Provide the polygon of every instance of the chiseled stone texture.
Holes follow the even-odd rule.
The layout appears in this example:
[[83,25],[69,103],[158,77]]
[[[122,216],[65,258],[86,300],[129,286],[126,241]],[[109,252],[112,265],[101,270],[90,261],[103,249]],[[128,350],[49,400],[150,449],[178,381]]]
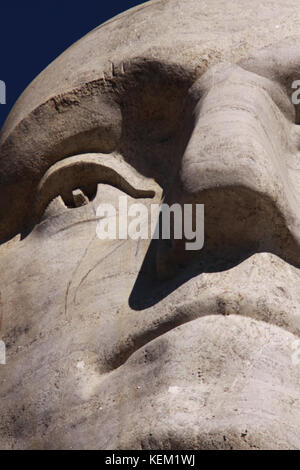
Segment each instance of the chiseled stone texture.
[[[300,219],[299,106],[291,104],[292,83],[299,78],[300,0],[209,0],[152,0],[105,23],[77,42],[41,73],[20,97],[0,132],[0,280],[2,336],[7,346],[7,364],[0,367],[0,449],[300,449],[300,366],[299,362],[300,308]],[[200,252],[185,252],[183,240],[98,240],[96,233],[98,204],[103,203],[118,205],[119,197],[126,195],[129,206],[140,201],[149,208],[154,203],[205,204],[205,245]]]

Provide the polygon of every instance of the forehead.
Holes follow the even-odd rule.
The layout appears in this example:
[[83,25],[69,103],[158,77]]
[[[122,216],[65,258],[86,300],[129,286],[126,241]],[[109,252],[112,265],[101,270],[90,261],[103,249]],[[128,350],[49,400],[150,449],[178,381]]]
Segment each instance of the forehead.
[[105,73],[109,74],[114,65],[140,57],[158,60],[164,62],[174,62],[190,70],[204,71],[210,64],[226,60],[236,62],[246,57],[257,50],[288,37],[297,34],[300,15],[300,5],[298,0],[273,0],[264,4],[259,0],[241,0],[211,1],[197,0],[153,0],[134,8],[116,17],[92,31],[72,46],[41,73],[22,95],[2,132],[4,138],[20,120],[51,97],[67,92],[98,79]]

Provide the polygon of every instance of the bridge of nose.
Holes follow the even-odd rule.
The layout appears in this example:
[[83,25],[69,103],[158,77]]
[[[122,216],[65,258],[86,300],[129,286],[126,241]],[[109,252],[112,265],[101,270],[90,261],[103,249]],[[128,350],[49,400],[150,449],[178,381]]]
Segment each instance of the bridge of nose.
[[[268,93],[261,85],[259,77],[255,80],[252,74],[234,68],[233,72],[223,80],[207,87],[195,110],[195,126],[188,145],[182,160],[181,179],[187,192],[195,193],[206,189],[223,186],[246,186],[256,191],[266,193],[275,198],[280,186],[289,199],[296,197],[290,190],[286,165],[286,156],[290,150],[289,145],[290,123],[274,102]],[[200,78],[199,89],[199,94],[204,92]]]

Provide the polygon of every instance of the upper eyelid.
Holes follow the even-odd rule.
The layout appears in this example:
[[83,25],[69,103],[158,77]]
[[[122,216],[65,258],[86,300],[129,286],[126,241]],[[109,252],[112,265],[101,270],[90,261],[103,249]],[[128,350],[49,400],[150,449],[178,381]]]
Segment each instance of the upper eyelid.
[[58,196],[65,192],[71,192],[82,185],[96,185],[100,183],[109,184],[118,188],[134,198],[153,198],[156,194],[153,181],[147,182],[143,179],[134,173],[132,169],[124,162],[111,155],[99,154],[84,154],[67,158],[54,164],[45,174],[38,185],[35,201],[34,213],[34,223],[38,222],[49,203]]

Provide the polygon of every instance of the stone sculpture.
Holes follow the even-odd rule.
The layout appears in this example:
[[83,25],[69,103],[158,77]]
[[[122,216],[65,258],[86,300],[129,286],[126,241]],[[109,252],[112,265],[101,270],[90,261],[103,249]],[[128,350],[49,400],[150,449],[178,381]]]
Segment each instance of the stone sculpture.
[[[24,92],[9,115],[0,136],[0,230],[2,338],[6,345],[6,365],[0,365],[0,449],[295,449],[300,447],[300,363],[298,359],[300,324],[300,219],[299,106],[292,103],[293,84],[300,76],[299,30],[300,10],[299,0],[272,0],[268,2],[238,0],[153,0],[114,18],[81,39],[42,72]],[[154,203],[205,204],[205,244],[201,251],[186,253],[182,240],[99,240],[96,235],[98,204],[115,202],[126,194],[129,206],[138,200],[148,207]]]

